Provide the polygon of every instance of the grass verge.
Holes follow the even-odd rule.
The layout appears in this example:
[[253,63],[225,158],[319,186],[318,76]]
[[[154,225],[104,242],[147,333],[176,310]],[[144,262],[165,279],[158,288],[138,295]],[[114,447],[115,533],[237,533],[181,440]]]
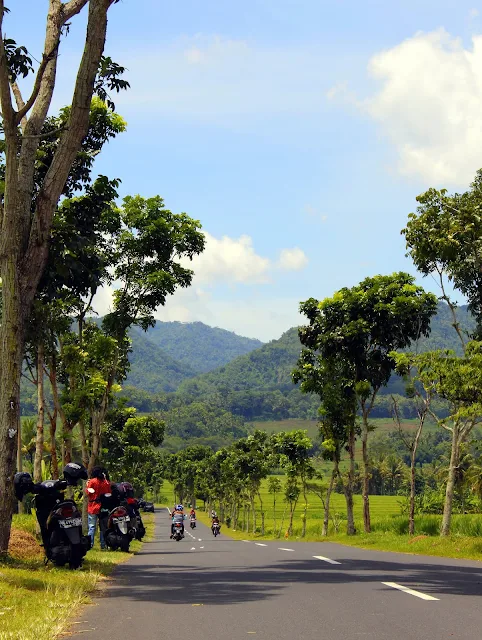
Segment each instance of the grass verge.
[[[135,540],[131,545],[132,553],[108,552],[95,548],[88,552],[82,570],[76,571],[44,565],[42,551],[32,534],[35,527],[33,516],[18,516],[14,520],[10,557],[0,562],[0,640],[51,640],[59,636],[71,623],[77,609],[90,601],[90,594],[104,583],[116,565],[127,560],[143,545]],[[154,514],[144,514],[143,518],[147,531],[146,540],[152,539],[154,530]]]
[[[322,537],[319,529],[319,525],[309,521],[307,528],[307,535],[302,539],[300,525],[296,523],[293,536],[286,538],[283,534],[280,539],[268,530],[266,535],[255,534],[240,530],[234,530],[223,524],[221,533],[237,540],[279,540],[303,542],[322,542],[335,543],[362,548],[382,551],[474,560],[482,561],[482,539],[476,535],[464,535],[466,531],[477,531],[482,519],[478,516],[454,516],[453,525],[454,534],[446,538],[442,538],[436,535],[440,527],[440,516],[420,516],[416,522],[418,531],[425,532],[411,537],[406,532],[404,517],[382,519],[373,521],[373,532],[369,534],[359,533],[353,536],[349,536],[344,533],[331,531],[328,537]],[[198,519],[209,527],[211,522],[208,513],[198,510]],[[357,530],[362,531],[362,523],[357,521]]]

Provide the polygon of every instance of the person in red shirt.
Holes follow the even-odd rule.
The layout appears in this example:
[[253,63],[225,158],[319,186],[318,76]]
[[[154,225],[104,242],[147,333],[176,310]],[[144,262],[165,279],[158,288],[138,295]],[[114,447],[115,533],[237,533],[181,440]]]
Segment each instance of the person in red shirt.
[[[111,485],[108,479],[108,474],[101,467],[97,466],[92,469],[91,477],[86,484],[86,493],[88,497],[88,534],[91,539],[91,546],[93,547],[95,539],[95,535],[101,506],[98,500],[100,496],[111,492]],[[102,532],[100,532],[100,538],[101,550],[106,548]]]

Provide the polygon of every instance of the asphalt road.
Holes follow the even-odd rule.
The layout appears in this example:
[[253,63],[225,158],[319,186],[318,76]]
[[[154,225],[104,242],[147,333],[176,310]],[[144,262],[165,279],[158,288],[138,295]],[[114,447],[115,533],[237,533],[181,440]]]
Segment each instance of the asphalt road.
[[197,640],[211,640],[218,637],[234,640],[255,636],[259,640],[347,640],[353,638],[385,640],[479,640],[482,636],[482,563],[372,551],[325,543],[298,543],[277,541],[262,543],[235,541],[222,534],[215,540],[208,528],[198,523],[194,538],[188,535],[180,542],[170,541],[167,511],[156,515],[156,532],[154,541],[144,545],[141,552],[115,570],[113,583],[93,605],[86,607],[71,631],[84,640],[157,640],[190,635]]

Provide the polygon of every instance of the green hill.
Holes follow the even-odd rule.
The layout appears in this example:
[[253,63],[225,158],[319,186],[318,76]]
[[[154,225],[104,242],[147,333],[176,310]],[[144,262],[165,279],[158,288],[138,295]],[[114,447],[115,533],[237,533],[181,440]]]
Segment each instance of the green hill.
[[200,322],[187,323],[175,322],[165,322],[157,321],[155,326],[148,331],[147,337],[171,357],[195,371],[201,373],[207,372],[222,366],[234,359],[261,347],[263,343],[259,340],[243,337],[223,329],[208,326]]
[[[176,394],[177,402],[188,403],[198,399],[218,403],[235,415],[239,415],[248,420],[259,419],[314,418],[317,414],[318,402],[316,398],[301,393],[291,382],[291,372],[295,366],[301,347],[298,337],[297,328],[292,328],[283,334],[280,339],[272,341],[246,355],[237,358],[220,368],[214,371],[183,381]],[[455,349],[458,353],[461,350],[458,337],[453,327],[449,309],[446,304],[440,303],[437,315],[433,318],[430,337],[420,340],[416,348],[423,351],[434,349]],[[458,313],[460,323],[463,329],[469,332],[476,326],[466,307],[461,307]],[[394,375],[389,385],[383,392],[404,394],[404,382]]]
[[153,393],[174,391],[182,381],[221,366],[238,356],[258,348],[262,343],[258,340],[246,338],[222,329],[210,327],[199,322],[194,323],[164,322],[157,321],[155,326],[144,332],[137,327],[131,330],[132,352],[129,357],[131,368],[125,384]]

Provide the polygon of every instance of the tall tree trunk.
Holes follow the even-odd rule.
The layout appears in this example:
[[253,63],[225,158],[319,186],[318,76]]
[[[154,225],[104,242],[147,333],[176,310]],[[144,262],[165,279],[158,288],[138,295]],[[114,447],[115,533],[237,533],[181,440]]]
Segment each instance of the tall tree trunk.
[[[16,260],[10,253],[0,259],[0,271],[2,279],[2,321],[0,327],[0,369],[1,373],[0,396],[0,547],[0,554],[7,554],[14,500],[13,477],[15,472],[18,435],[20,427],[20,384],[24,337],[24,322],[20,300]],[[15,240],[11,239],[12,245]]]
[[327,490],[326,499],[324,509],[324,515],[322,531],[322,536],[325,537],[328,535],[329,524],[330,506],[331,496],[335,480],[337,475],[337,471],[334,464],[329,484]]
[[337,473],[342,483],[346,502],[347,516],[347,535],[353,535],[356,533],[356,529],[354,521],[354,511],[353,496],[355,473],[355,437],[354,424],[349,428],[348,441],[349,465],[348,477],[345,483],[339,468],[339,460],[336,461],[336,465]]
[[451,455],[446,490],[444,508],[441,527],[441,536],[448,536],[450,533],[452,514],[453,501],[456,479],[456,474],[459,462],[460,452],[460,442],[459,425],[454,422],[453,426]]
[[44,448],[44,430],[45,408],[44,379],[44,348],[42,344],[39,344],[37,354],[37,418],[36,441],[34,464],[34,482],[41,482],[42,478],[42,464]]
[[370,472],[368,452],[368,436],[369,430],[367,410],[363,406],[362,425],[362,448],[363,470],[363,481],[362,485],[363,505],[363,513],[364,529],[365,533],[371,533],[371,528],[370,510],[369,501],[369,486]]
[[[2,320],[0,331],[0,554],[7,554],[13,508],[13,476],[20,415],[20,384],[26,326],[38,286],[48,258],[48,249],[53,215],[72,166],[89,126],[90,107],[95,81],[104,47],[107,27],[107,13],[114,0],[91,0],[88,4],[88,21],[84,48],[76,80],[68,126],[62,134],[57,149],[35,200],[35,210],[32,216],[36,157],[41,131],[49,110],[55,86],[58,48],[64,25],[88,3],[50,1],[46,23],[45,46],[31,96],[17,113],[13,107],[8,63],[3,40],[3,9],[0,16],[0,104],[5,141],[5,165],[4,194],[0,240],[0,276],[2,280]],[[20,138],[18,127],[24,122],[24,135]]]
[[[22,436],[21,421],[19,421],[18,439],[17,446],[17,465],[16,463],[17,471],[19,472],[23,471],[22,446]],[[18,513],[21,514],[25,513],[23,501],[18,501]]]
[[274,492],[273,495],[273,533],[275,536],[277,527],[276,524],[276,492]]

